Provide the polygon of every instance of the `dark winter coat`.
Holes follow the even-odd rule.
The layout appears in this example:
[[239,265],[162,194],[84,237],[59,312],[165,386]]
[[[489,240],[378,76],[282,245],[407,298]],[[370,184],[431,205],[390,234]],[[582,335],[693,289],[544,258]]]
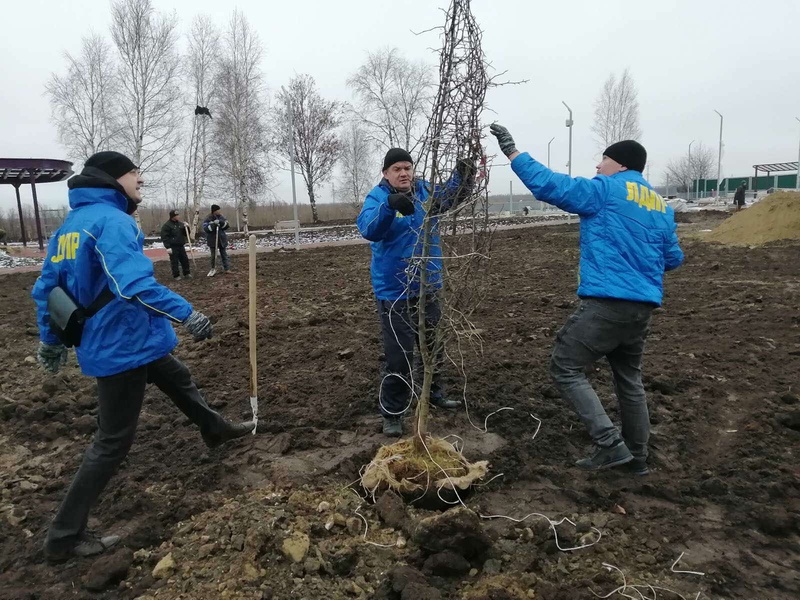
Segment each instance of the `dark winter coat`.
[[745,185],[741,185],[735,190],[734,201],[737,204],[744,204],[745,198]]
[[186,229],[184,223],[180,221],[174,221],[170,219],[162,226],[160,235],[162,242],[167,249],[175,246],[184,246],[187,242]]
[[[214,247],[216,239],[216,247],[227,248],[228,242],[226,231],[229,227],[228,221],[220,213],[219,215],[210,214],[205,219],[203,223],[203,229],[206,234],[207,243],[209,247]],[[218,225],[215,221],[219,221]]]

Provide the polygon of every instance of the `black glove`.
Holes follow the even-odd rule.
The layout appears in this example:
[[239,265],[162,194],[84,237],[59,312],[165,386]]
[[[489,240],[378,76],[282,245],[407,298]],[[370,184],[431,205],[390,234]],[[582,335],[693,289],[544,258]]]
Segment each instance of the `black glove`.
[[213,333],[212,325],[208,317],[197,311],[193,311],[187,319],[182,323],[193,336],[196,341],[211,338]]
[[470,159],[461,158],[457,160],[455,170],[459,175],[463,181],[468,181],[473,178],[476,172],[476,167],[474,161],[468,160]]
[[516,152],[517,152],[513,138],[507,128],[495,123],[490,126],[490,133],[496,137],[501,150],[507,157]]
[[411,194],[407,192],[408,193],[394,193],[389,195],[388,200],[389,207],[394,210],[399,211],[402,215],[407,216],[413,214],[415,211],[415,206]]

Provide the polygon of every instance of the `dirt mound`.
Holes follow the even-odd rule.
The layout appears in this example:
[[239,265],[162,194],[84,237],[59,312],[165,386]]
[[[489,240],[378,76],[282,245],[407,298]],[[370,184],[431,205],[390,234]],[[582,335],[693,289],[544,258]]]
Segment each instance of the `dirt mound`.
[[800,193],[792,192],[778,192],[767,197],[751,207],[738,213],[724,222],[705,239],[729,245],[747,246],[760,245],[774,241],[790,239],[800,239]]

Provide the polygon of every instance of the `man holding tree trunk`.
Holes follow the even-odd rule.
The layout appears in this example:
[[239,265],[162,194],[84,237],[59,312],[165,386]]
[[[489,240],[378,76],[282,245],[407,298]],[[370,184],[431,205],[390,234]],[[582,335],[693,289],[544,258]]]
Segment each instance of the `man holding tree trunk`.
[[[380,386],[379,409],[383,417],[383,434],[392,437],[400,437],[403,431],[401,418],[411,405],[412,375],[415,347],[418,343],[419,280],[414,259],[421,256],[423,223],[426,216],[425,203],[431,194],[429,183],[414,178],[413,157],[405,150],[393,147],[385,155],[382,181],[368,193],[356,223],[362,236],[372,242],[371,279],[380,315],[385,357],[385,372]],[[474,183],[475,165],[461,159],[451,178],[433,192],[432,214],[439,214],[452,208],[468,196]],[[437,227],[431,238],[428,282],[430,289],[425,309],[426,324],[432,329],[440,319],[441,312],[435,291],[441,288],[441,247]],[[452,410],[460,406],[461,402],[444,398],[437,367],[431,388],[431,405]],[[438,368],[441,364],[441,355],[434,358]]]
[[[512,169],[536,198],[580,216],[580,240],[579,307],[558,333],[549,368],[563,398],[569,402],[583,422],[595,445],[594,454],[575,462],[580,469],[595,470],[625,465],[633,474],[646,475],[650,425],[648,409],[641,375],[642,359],[652,311],[662,304],[664,272],[678,267],[683,261],[672,210],[643,177],[647,156],[645,148],[633,140],[618,141],[605,149],[594,179],[575,178],[553,172],[526,153],[517,152],[513,138],[505,127],[493,123],[489,131],[496,137],[501,150],[510,160]],[[622,424],[621,432],[613,425],[583,371],[604,356],[612,368],[615,393],[619,402]]]

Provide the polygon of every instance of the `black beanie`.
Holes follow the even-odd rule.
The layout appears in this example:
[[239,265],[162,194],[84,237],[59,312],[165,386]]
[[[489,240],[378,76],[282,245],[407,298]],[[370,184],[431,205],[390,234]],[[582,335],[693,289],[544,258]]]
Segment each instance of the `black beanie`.
[[113,178],[117,179],[129,172],[138,168],[128,157],[118,152],[110,151],[104,151],[93,154],[84,164],[85,167],[92,167],[101,170]]
[[647,153],[644,147],[634,140],[625,140],[610,145],[602,154],[612,159],[631,170],[643,172],[646,164],[647,157]]
[[413,160],[410,154],[406,150],[399,148],[392,148],[386,153],[383,166],[383,171],[387,170],[392,164],[399,162],[409,162],[413,164]]
[[211,207],[211,211],[212,213],[216,211],[220,210],[221,207],[219,205],[213,204]]

